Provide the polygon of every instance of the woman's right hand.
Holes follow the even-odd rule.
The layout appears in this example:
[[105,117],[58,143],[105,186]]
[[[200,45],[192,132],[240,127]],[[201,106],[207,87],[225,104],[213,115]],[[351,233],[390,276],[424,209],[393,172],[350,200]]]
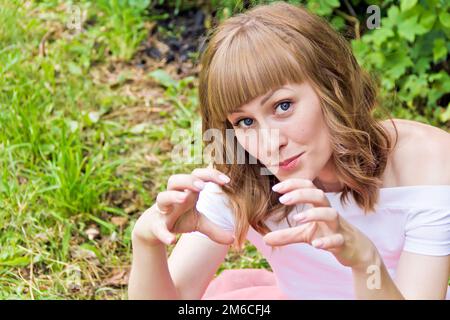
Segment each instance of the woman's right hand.
[[211,168],[200,168],[193,170],[191,174],[179,174],[173,175],[168,179],[167,190],[159,193],[157,196],[155,204],[144,212],[137,221],[132,231],[133,241],[138,240],[150,245],[156,245],[161,243],[170,244],[174,243],[176,239],[175,234],[199,231],[206,235],[212,240],[222,244],[232,244],[234,240],[233,234],[222,229],[211,222],[207,218],[197,211],[195,207],[198,199],[199,193],[205,185],[205,182],[212,182],[222,185],[228,183],[230,179],[225,175],[219,171]]

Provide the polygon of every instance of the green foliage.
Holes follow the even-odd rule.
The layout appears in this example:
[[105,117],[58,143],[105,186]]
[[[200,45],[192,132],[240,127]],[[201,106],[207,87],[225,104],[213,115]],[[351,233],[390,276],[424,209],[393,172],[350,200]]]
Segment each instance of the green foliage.
[[240,269],[245,268],[266,269],[272,271],[270,265],[265,258],[261,256],[256,247],[247,241],[245,246],[242,251],[237,251],[234,249],[230,250],[230,252],[227,256],[225,260],[219,268],[217,273],[221,273],[223,270],[230,269]]
[[[217,9],[217,18],[220,20],[226,19],[228,17],[238,12],[244,11],[246,7],[252,7],[257,5],[261,5],[273,3],[280,0],[254,0],[246,1],[246,3],[242,0],[213,0],[209,2],[211,9]],[[296,5],[301,4],[306,5],[307,8],[313,12],[320,15],[328,15],[332,13],[333,9],[339,7],[339,0],[306,0],[308,1],[300,0],[286,0],[284,2]]]
[[[168,102],[175,106],[175,112],[171,114],[171,118],[174,124],[179,128],[192,128],[192,125],[195,120],[200,121],[199,116],[196,111],[198,107],[198,94],[196,89],[193,84],[195,79],[192,77],[187,77],[178,81],[173,80],[169,74],[160,68],[151,72],[149,75],[151,77],[161,84],[165,89],[165,96]],[[183,96],[183,100],[179,98]]]
[[[73,36],[64,30],[66,11],[56,8],[58,4],[50,1],[35,3],[12,2],[0,0],[0,88],[0,189],[0,294],[0,298],[24,298],[31,289],[31,298],[58,298],[61,294],[69,296],[64,270],[74,260],[71,251],[80,249],[73,237],[83,238],[87,224],[95,222],[104,235],[116,233],[123,239],[116,253],[122,250],[128,252],[127,234],[104,219],[113,214],[119,216],[123,214],[119,208],[109,208],[113,205],[105,199],[107,194],[123,187],[125,178],[117,176],[117,169],[125,161],[117,156],[118,150],[110,140],[126,131],[116,124],[112,125],[100,118],[104,113],[125,101],[106,87],[95,83],[86,75],[99,55],[95,48],[96,28]],[[43,270],[52,275],[51,284],[45,279],[33,280],[42,288],[24,284],[19,268],[34,266],[36,275]],[[109,256],[106,247],[99,251],[104,259]],[[50,39],[55,29],[62,30],[55,39]],[[137,185],[132,189],[144,191]]]
[[[63,122],[57,141],[58,147],[53,149],[45,165],[45,174],[48,179],[48,187],[40,191],[59,212],[75,214],[81,212],[83,213],[95,211],[99,207],[101,196],[114,187],[114,171],[120,162],[114,161],[103,163],[108,154],[108,150],[104,148],[99,152],[94,155],[92,151],[84,145],[80,138],[80,134],[75,127],[72,130]],[[106,176],[110,178],[105,180]]]
[[450,34],[450,21],[448,11],[450,7],[449,2],[432,0],[424,1],[401,1],[400,6],[392,5],[386,8],[386,16],[381,17],[381,28],[368,31],[362,38],[353,41],[353,49],[361,64],[370,71],[380,80],[381,88],[381,95],[386,106],[401,118],[415,119],[437,125],[441,125],[450,120],[449,111],[450,106],[441,104],[445,102],[439,100],[450,91],[450,82],[449,69],[447,57],[450,46],[449,38]]
[[[100,0],[93,3],[100,9],[101,14],[97,14],[100,24],[104,27],[102,34],[107,44],[113,55],[120,59],[129,60],[133,55],[139,45],[145,38],[147,34],[144,24],[146,15],[146,10],[150,4],[150,0]],[[94,13],[98,13],[95,9]]]

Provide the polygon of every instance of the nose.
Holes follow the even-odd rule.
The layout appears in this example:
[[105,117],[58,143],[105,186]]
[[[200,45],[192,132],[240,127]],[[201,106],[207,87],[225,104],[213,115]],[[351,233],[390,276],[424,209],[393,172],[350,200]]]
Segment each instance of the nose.
[[276,166],[281,161],[280,157],[281,149],[287,145],[287,137],[283,133],[282,128],[266,127],[260,127],[259,141],[258,150],[260,150],[260,154],[258,156],[266,166]]

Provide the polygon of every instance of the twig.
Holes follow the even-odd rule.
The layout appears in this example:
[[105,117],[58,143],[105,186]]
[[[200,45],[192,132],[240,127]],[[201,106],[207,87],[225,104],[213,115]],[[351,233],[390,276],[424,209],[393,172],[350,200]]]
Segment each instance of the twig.
[[45,43],[50,36],[54,31],[55,30],[49,30],[43,37],[41,41],[40,40],[39,49],[39,55],[43,57],[47,56],[46,55]]
[[30,294],[32,300],[35,300],[33,292],[33,286],[32,288],[33,278],[33,274],[34,270],[33,272],[34,266],[33,261],[31,261],[30,270],[29,288]]
[[360,39],[360,24],[359,20],[355,17],[347,14],[344,12],[340,10],[336,10],[337,14],[341,16],[348,21],[352,22],[354,25],[355,37],[356,39]]
[[349,0],[344,0],[344,2],[348,10],[352,16],[357,17],[356,13],[351,5],[348,1]]
[[[67,263],[52,259],[53,258],[50,258],[42,256],[41,258],[48,261],[60,264],[65,266],[69,266],[69,264]],[[31,250],[27,248],[20,245],[18,247],[23,250],[33,255],[35,255],[35,253]]]

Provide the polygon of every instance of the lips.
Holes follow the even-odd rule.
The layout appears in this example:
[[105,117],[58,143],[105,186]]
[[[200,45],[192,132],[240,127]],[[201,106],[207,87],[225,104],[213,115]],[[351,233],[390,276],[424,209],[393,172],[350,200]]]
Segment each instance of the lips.
[[294,160],[303,154],[302,152],[301,154],[299,154],[290,158],[287,159],[279,163],[279,166],[285,166],[290,163],[290,162]]

